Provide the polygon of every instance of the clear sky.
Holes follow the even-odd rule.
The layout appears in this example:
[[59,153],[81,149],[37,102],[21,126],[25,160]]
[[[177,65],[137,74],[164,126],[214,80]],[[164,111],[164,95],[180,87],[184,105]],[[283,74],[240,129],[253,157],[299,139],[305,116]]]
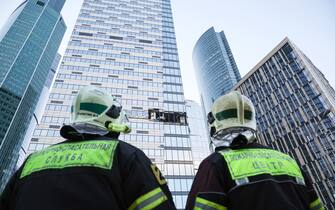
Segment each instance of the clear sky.
[[[209,27],[214,26],[217,31],[224,30],[242,77],[251,69],[286,36],[290,38],[314,63],[325,75],[333,87],[335,87],[335,0],[254,0],[253,1],[243,0],[171,0],[175,24],[178,48],[186,98],[199,101],[198,91],[193,69],[192,58],[192,50],[197,40]],[[62,12],[64,18],[68,26],[68,29],[60,49],[60,54],[64,53],[67,43],[80,9],[83,0],[67,0],[64,8]],[[0,0],[0,26],[1,28],[7,18],[22,0]]]

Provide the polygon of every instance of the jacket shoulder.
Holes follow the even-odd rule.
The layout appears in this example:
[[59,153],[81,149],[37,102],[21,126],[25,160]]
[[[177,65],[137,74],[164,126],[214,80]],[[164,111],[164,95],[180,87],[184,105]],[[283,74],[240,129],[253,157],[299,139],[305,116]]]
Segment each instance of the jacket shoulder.
[[215,165],[223,160],[222,156],[217,152],[215,152],[211,154],[201,162],[199,168],[203,167],[204,165],[215,166]]
[[135,159],[146,162],[151,162],[150,160],[144,152],[140,149],[128,143],[123,141],[119,141],[118,147],[117,151],[119,158],[130,160],[135,160]]
[[136,147],[126,142],[119,140],[119,147],[122,152],[129,153],[134,153],[139,152],[144,154],[143,151]]

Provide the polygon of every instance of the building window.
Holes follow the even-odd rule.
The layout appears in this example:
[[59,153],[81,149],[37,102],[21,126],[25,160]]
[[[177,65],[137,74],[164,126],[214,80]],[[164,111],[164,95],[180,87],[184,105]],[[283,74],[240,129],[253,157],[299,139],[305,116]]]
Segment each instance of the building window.
[[123,40],[123,37],[113,36],[109,36],[110,39]]
[[41,1],[37,1],[37,3],[36,4],[43,7],[45,4],[45,3]]
[[148,40],[144,40],[140,39],[139,42],[145,43],[152,44],[152,41]]
[[93,34],[91,33],[79,32],[79,35],[86,36],[93,36]]

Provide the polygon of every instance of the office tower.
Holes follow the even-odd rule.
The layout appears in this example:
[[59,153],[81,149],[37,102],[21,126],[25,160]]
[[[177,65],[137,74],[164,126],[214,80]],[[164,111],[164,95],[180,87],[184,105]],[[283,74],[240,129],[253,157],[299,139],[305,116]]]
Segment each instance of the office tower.
[[121,139],[142,149],[159,167],[167,179],[178,209],[183,209],[187,195],[194,176],[188,128],[186,118],[186,110],[178,58],[170,1],[166,0],[134,0],[130,1],[118,0],[84,0],[81,10],[53,86],[41,123],[35,130],[28,152],[32,152],[63,140],[59,135],[59,130],[62,124],[69,122],[71,101],[80,88],[86,85],[92,85],[97,86],[113,94],[122,104],[129,116],[133,130],[131,134],[121,135]]
[[227,40],[223,31],[217,33],[212,26],[200,37],[195,46],[193,50],[193,61],[194,67],[196,71],[196,75],[198,83],[202,105],[204,109],[204,114],[209,113],[211,108],[212,103],[220,96],[228,92],[241,78],[241,77],[236,64],[232,53]]
[[204,115],[200,113],[202,113],[202,109],[200,105],[196,102],[191,100],[186,100],[186,111],[188,119],[188,123],[190,135],[191,145],[192,157],[193,157],[195,173],[196,173],[202,160],[206,158],[210,154],[209,145],[210,142],[207,130],[208,128],[206,123],[206,119],[204,119]]
[[334,144],[335,138],[335,112],[334,108],[335,96],[335,92],[323,75],[301,51],[287,38],[286,38],[277,46],[250,71],[234,88],[250,98],[253,102],[256,109],[256,114],[258,134],[260,142],[267,145],[280,150],[294,157],[311,178],[312,182],[320,197],[329,209],[334,209],[335,197],[335,148]]
[[66,26],[60,14],[62,8],[65,0],[26,0],[12,13],[7,22],[0,33],[0,110],[0,193],[14,169],[19,155],[20,148],[30,121],[32,117],[42,89],[66,29]]
[[28,128],[19,152],[19,157],[15,168],[19,168],[23,163],[26,157],[27,152],[30,141],[35,141],[32,138],[33,133],[36,126],[40,123],[44,110],[46,104],[49,97],[49,95],[50,89],[55,77],[57,69],[59,65],[61,57],[61,55],[57,53],[49,71],[47,78],[43,87],[41,91],[40,97],[37,104]]

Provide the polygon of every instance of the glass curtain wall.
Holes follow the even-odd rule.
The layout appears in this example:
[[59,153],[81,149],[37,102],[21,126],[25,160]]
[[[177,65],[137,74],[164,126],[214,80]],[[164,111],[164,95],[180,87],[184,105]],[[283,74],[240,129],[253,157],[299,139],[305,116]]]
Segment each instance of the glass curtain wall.
[[0,110],[0,192],[2,191],[7,181],[13,172],[15,168],[21,146],[38,101],[52,64],[66,29],[66,26],[61,16],[60,12],[65,0],[27,0],[22,3],[12,14],[3,28],[0,33]]
[[49,145],[63,141],[59,134],[59,129],[63,123],[67,123],[69,119],[72,100],[80,88],[86,85],[94,85],[106,90],[119,99],[129,116],[133,130],[131,134],[121,135],[120,139],[132,144],[142,149],[161,170],[168,182],[178,209],[183,209],[194,176],[193,165],[183,90],[170,0],[84,0],[82,7],[54,84],[40,125],[35,129],[32,141],[28,150],[32,152],[44,148]]

